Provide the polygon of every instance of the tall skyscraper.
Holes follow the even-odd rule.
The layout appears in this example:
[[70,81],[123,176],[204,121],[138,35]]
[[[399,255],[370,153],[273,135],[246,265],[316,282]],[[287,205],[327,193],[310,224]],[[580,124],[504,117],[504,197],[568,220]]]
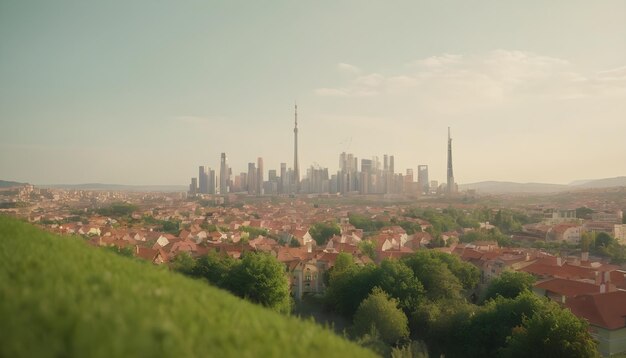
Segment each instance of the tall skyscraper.
[[248,163],[247,185],[247,188],[248,194],[253,194],[257,193],[257,170],[255,166],[255,163]]
[[201,193],[205,193],[203,194],[209,193],[208,184],[209,179],[207,171],[204,166],[199,166],[198,185],[199,185],[198,192]]
[[197,178],[191,178],[191,182],[189,186],[189,194],[191,195],[195,195],[197,192]]
[[298,143],[297,110],[297,104],[295,104],[295,116],[294,139],[294,170],[293,181],[295,185],[295,193],[299,192],[300,186],[300,175],[298,161]]
[[455,184],[453,171],[452,158],[452,140],[450,132],[450,127],[448,127],[448,152],[447,175],[447,194],[452,194],[456,191],[455,188]]
[[287,177],[287,170],[286,163],[280,163],[280,180],[279,191],[282,195],[288,191],[287,188],[288,184]]
[[263,170],[264,172],[263,163],[263,159],[260,157],[258,157],[257,161],[257,165],[256,186],[256,194],[258,195],[262,195],[263,193],[263,185],[264,179]]
[[220,172],[220,177],[219,186],[220,194],[224,195],[228,193],[228,189],[230,178],[230,170],[228,167],[226,153],[221,153]]
[[420,192],[427,194],[429,193],[429,180],[428,169],[428,165],[418,165],[418,183]]

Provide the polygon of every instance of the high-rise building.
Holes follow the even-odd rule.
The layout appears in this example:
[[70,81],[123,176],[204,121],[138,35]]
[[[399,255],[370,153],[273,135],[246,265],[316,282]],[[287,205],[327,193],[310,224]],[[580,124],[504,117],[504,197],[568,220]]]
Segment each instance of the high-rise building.
[[450,127],[448,127],[448,152],[447,175],[447,194],[452,194],[456,192],[456,190],[453,171],[452,160],[452,140],[450,132]]
[[428,194],[429,192],[429,182],[428,165],[418,165],[418,179],[419,189],[421,193]]
[[294,189],[296,193],[299,192],[300,186],[300,175],[298,161],[298,130],[297,123],[298,125],[297,118],[297,104],[295,104],[295,116],[294,139],[294,168],[293,179]]
[[371,191],[371,181],[372,173],[373,161],[368,159],[361,159],[361,170],[360,193],[363,194],[369,194]]
[[257,183],[257,170],[255,166],[255,163],[248,163],[248,169],[247,180],[248,178],[247,184],[247,188],[248,194],[256,194]]
[[287,180],[287,170],[286,163],[280,163],[280,179],[279,183],[280,183],[279,187],[279,191],[282,195],[283,194],[288,192],[287,187],[289,182]]
[[203,193],[205,194],[209,192],[208,187],[208,174],[204,166],[199,166],[198,185],[199,186],[198,191],[199,193]]
[[260,157],[258,157],[257,161],[257,165],[256,186],[256,194],[258,195],[262,195],[263,193],[263,185],[264,179],[263,170],[264,172],[263,163],[263,159]]
[[208,183],[207,181],[208,194],[216,194],[216,174],[214,169],[208,168]]
[[191,182],[189,186],[189,194],[191,195],[195,195],[197,192],[197,178],[191,178]]
[[231,172],[229,166],[228,168],[226,153],[221,153],[220,170],[220,177],[219,186],[220,194],[224,195],[228,193],[229,191],[230,178]]

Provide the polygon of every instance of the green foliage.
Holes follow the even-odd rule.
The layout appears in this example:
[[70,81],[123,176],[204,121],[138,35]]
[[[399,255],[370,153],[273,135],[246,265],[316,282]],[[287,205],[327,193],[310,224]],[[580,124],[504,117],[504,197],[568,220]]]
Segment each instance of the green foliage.
[[[360,302],[365,299],[374,287],[379,287],[398,300],[401,308],[409,312],[412,306],[417,303],[424,294],[423,286],[408,267],[398,260],[384,260],[380,266],[372,265],[358,266],[349,261],[342,258],[339,265],[335,265],[331,271],[326,297],[330,306],[348,318],[352,317]],[[338,261],[342,255],[350,256],[346,254],[339,254]]]
[[135,205],[127,203],[114,203],[109,206],[101,208],[96,210],[99,215],[113,217],[117,217],[128,216],[138,209]]
[[249,233],[251,239],[257,238],[259,236],[268,236],[269,234],[268,230],[264,228],[260,228],[247,226],[241,226],[239,229],[240,231]]
[[419,223],[408,221],[402,221],[398,222],[398,225],[404,229],[408,235],[412,235],[417,232],[421,232],[422,231],[421,226]]
[[507,340],[507,345],[502,351],[502,357],[583,357],[599,357],[595,342],[588,330],[588,323],[574,316],[570,311],[561,308],[556,304],[551,302],[544,305],[541,310],[528,317],[524,317],[522,325],[514,328],[511,335]]
[[341,231],[340,227],[335,223],[315,223],[309,230],[310,234],[316,242],[318,246],[325,245],[332,236],[336,235],[340,235]]
[[396,300],[390,297],[380,288],[376,287],[368,297],[361,302],[355,314],[354,323],[354,329],[356,333],[360,335],[367,334],[374,326],[379,333],[382,341],[388,344],[395,344],[407,338],[409,334],[408,325],[408,320],[403,311],[399,308]]
[[419,301],[424,294],[424,288],[421,282],[415,276],[414,272],[402,262],[397,260],[391,260],[387,259],[382,261],[377,271],[376,286],[380,288],[397,300],[400,307],[408,313]]
[[132,248],[128,247],[120,248],[116,246],[106,246],[105,249],[106,250],[110,252],[113,252],[120,255],[120,256],[129,257],[134,257],[134,252]]
[[590,220],[592,219],[592,215],[591,215],[594,211],[591,209],[587,207],[578,207],[580,208],[576,208],[576,218],[588,220]]
[[412,255],[404,258],[401,261],[412,270],[419,281],[423,284],[427,297],[432,300],[447,299],[460,299],[463,286],[460,281],[451,271],[448,267],[447,263],[441,260],[435,252],[431,251],[419,251]]
[[358,229],[360,229],[367,233],[375,232],[379,230],[384,227],[390,224],[382,221],[373,220],[361,214],[351,213],[349,216],[349,222]]
[[423,342],[416,341],[412,341],[404,346],[398,347],[393,347],[391,353],[391,358],[428,358],[428,352],[427,348]]
[[391,347],[383,341],[378,330],[373,326],[369,332],[357,338],[356,343],[359,345],[372,351],[381,357],[388,357],[391,353]]
[[247,252],[240,261],[235,264],[229,272],[226,286],[230,291],[239,296],[272,309],[279,312],[288,313],[291,311],[291,299],[289,289],[289,284],[285,272],[285,267],[271,255],[264,253]]
[[175,235],[178,235],[180,232],[180,221],[176,220],[160,220],[148,215],[144,215],[142,219],[144,223],[158,226],[158,230]]
[[499,246],[510,246],[513,244],[511,239],[509,236],[502,234],[498,228],[487,230],[484,229],[471,231],[462,235],[460,238],[461,242],[470,243],[476,241],[493,241],[497,242]]
[[331,273],[326,294],[327,303],[337,312],[349,318],[353,316],[357,309],[360,302],[367,297],[367,296],[376,285],[376,277],[377,267],[373,265],[360,266],[352,265],[340,272],[335,272]]
[[445,263],[454,276],[459,280],[463,287],[463,288],[467,290],[475,288],[480,279],[480,270],[475,266],[460,259],[459,257],[445,253],[433,251],[429,255]]
[[606,248],[610,246],[610,245],[614,243],[614,239],[608,234],[605,232],[601,232],[596,235],[595,240],[595,247],[598,248]]
[[26,223],[0,216],[0,328],[1,335],[0,356],[5,357],[194,357],[210,355],[220,357],[373,356],[370,352],[350,343],[314,324],[287,317],[241,300],[223,291],[137,260],[130,260],[87,246],[83,240],[46,233]]
[[200,257],[196,260],[192,270],[187,273],[192,276],[204,278],[210,283],[218,287],[225,288],[231,268],[236,264],[235,260],[229,256],[223,255],[219,255],[216,251],[212,250],[206,255]]
[[371,259],[375,261],[377,257],[376,252],[375,243],[370,240],[363,240],[358,243],[358,247],[361,252],[362,253],[366,255]]
[[180,252],[175,256],[173,260],[170,261],[170,267],[174,270],[184,274],[192,275],[195,269],[196,265],[196,261],[192,258],[190,254],[186,252]]
[[492,280],[486,290],[484,301],[489,300],[501,296],[505,298],[514,298],[525,291],[530,291],[536,279],[531,275],[524,272],[508,271],[504,271],[500,276]]
[[507,209],[502,209],[497,212],[492,223],[500,230],[505,233],[517,232],[522,230],[522,224],[527,222],[524,215]]

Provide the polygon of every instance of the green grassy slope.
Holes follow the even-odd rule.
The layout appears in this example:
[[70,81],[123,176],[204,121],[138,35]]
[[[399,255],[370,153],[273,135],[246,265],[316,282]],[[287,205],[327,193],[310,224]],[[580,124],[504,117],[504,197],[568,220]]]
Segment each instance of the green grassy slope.
[[20,221],[0,215],[0,357],[206,357],[247,357],[352,356],[365,357],[373,354],[309,322],[283,316],[239,299],[225,292],[160,268],[89,247],[80,239],[56,236]]

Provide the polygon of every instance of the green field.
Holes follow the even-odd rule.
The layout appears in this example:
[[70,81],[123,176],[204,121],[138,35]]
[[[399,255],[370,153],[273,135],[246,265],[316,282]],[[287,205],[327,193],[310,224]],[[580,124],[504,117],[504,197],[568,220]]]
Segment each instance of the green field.
[[280,315],[237,298],[223,291],[152,265],[87,246],[80,238],[57,236],[15,219],[0,216],[0,330],[2,337],[0,357],[268,357],[296,357],[373,356],[371,352],[351,343],[312,323]]

